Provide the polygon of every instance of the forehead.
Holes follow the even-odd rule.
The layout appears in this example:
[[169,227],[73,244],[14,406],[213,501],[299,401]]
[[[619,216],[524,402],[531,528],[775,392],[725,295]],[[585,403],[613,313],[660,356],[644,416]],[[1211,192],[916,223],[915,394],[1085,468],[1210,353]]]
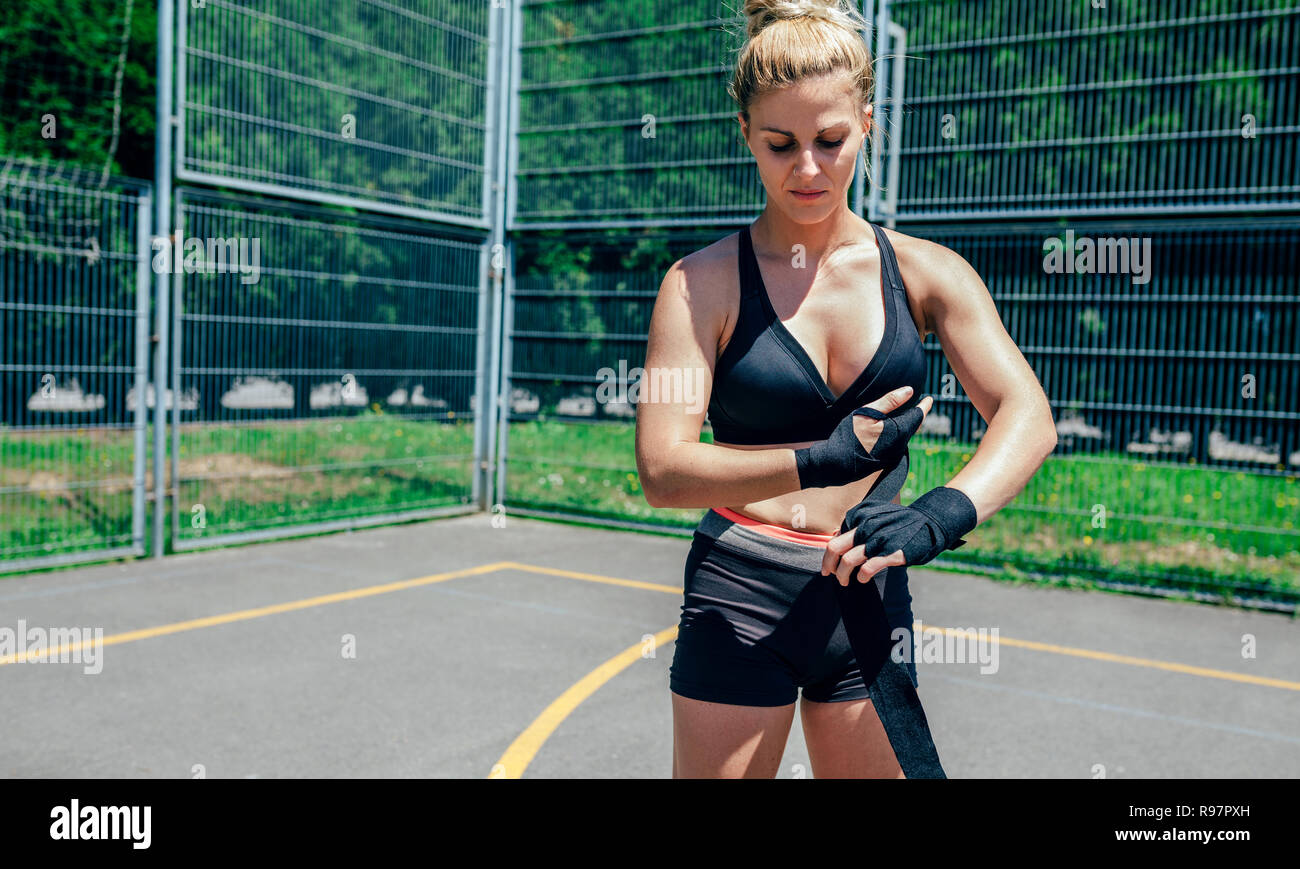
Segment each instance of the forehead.
[[834,125],[850,123],[855,113],[863,110],[866,105],[859,105],[850,76],[843,72],[806,78],[763,95],[750,104],[750,118],[757,128],[785,132],[797,129],[819,132]]

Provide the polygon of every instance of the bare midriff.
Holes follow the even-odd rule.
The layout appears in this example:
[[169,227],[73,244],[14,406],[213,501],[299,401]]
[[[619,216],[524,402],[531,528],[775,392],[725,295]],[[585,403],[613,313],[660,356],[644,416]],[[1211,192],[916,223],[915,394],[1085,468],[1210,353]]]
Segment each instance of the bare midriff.
[[[840,526],[847,511],[861,501],[881,472],[877,472],[845,486],[810,488],[746,504],[724,505],[727,509],[757,522],[805,534],[838,536]],[[796,449],[808,446],[815,441],[765,445],[731,444],[714,440],[716,446],[745,450]],[[900,495],[896,495],[892,502],[901,503]]]

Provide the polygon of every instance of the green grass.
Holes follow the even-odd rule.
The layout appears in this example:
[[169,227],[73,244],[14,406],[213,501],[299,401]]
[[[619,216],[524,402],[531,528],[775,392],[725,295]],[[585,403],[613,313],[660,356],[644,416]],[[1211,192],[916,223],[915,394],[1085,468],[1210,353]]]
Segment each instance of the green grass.
[[469,502],[474,428],[471,419],[442,422],[368,413],[355,418],[250,426],[191,426],[180,431],[180,484],[178,488],[182,540],[196,540],[208,536],[462,504]]
[[[197,541],[206,537],[469,503],[472,435],[472,420],[429,421],[372,413],[357,417],[295,423],[182,426],[179,436],[179,503],[182,541]],[[0,550],[9,559],[79,552],[103,547],[106,538],[128,544],[131,533],[133,433],[92,429],[68,432],[0,434]],[[152,461],[147,462],[147,487],[153,489]]]
[[[1115,454],[1051,457],[1013,501],[969,535],[967,545],[944,556],[948,564],[995,565],[1009,575],[1043,573],[1175,588],[1300,595],[1300,486],[1295,476],[1254,474],[1181,464],[1165,465]],[[468,503],[473,429],[470,419],[431,421],[369,412],[362,416],[290,423],[183,426],[179,436],[181,539],[188,541],[227,534]],[[106,537],[130,539],[132,433],[90,431],[46,433],[0,433],[1,549],[10,558],[99,547]],[[531,508],[680,528],[692,528],[703,511],[651,508],[646,502],[635,470],[633,424],[589,425],[546,420],[511,425],[506,468],[507,508]],[[912,465],[902,502],[951,479],[973,454],[973,445],[936,444],[913,441]],[[76,480],[94,480],[93,487],[59,488]]]

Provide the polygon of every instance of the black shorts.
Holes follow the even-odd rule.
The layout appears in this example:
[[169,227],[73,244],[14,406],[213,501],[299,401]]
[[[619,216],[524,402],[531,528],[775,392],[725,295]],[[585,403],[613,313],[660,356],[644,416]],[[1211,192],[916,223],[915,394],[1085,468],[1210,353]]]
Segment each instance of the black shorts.
[[[819,573],[825,547],[769,536],[709,510],[697,527],[685,567],[684,598],[670,673],[670,691],[694,699],[737,705],[776,706],[792,704],[799,695],[816,702],[838,702],[869,697],[847,637],[834,587],[839,579]],[[889,567],[875,575],[873,582],[884,582],[882,601],[893,636],[911,647],[913,617],[905,567]],[[903,663],[914,687],[918,682],[910,654]]]

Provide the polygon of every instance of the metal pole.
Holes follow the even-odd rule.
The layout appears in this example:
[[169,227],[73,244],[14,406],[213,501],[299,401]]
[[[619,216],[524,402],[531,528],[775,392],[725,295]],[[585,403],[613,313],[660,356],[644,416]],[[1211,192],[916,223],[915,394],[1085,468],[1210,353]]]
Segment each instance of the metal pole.
[[[513,266],[506,237],[507,205],[506,188],[510,186],[509,169],[511,130],[511,100],[518,89],[512,86],[513,48],[518,38],[519,2],[502,7],[499,32],[501,36],[496,59],[499,64],[497,81],[500,85],[495,105],[497,134],[492,144],[495,150],[492,227],[489,246],[492,282],[492,320],[488,402],[485,410],[491,423],[488,427],[485,454],[487,469],[485,495],[491,497],[503,489],[498,473],[497,425],[501,426],[502,439],[509,406],[509,396],[502,396],[499,391],[502,380],[501,352],[502,344],[510,339],[500,331],[503,318],[505,271]],[[501,501],[499,496],[487,508],[492,509]]]
[[489,366],[486,384],[487,408],[490,413],[486,418],[485,483],[483,498],[488,510],[492,511],[500,501],[495,494],[499,486],[496,482],[497,432],[498,416],[504,415],[498,399],[499,385],[501,374],[501,325],[503,304],[502,299],[502,277],[506,264],[503,245],[493,244],[489,252],[491,275],[491,323],[489,331]]
[[505,91],[502,57],[509,27],[504,8],[493,3],[489,20],[489,42],[486,97],[484,113],[487,132],[485,139],[483,198],[484,217],[490,228],[480,259],[479,332],[476,371],[478,379],[472,489],[472,499],[480,509],[489,512],[492,508],[490,483],[494,444],[496,378],[496,339],[497,313],[495,303],[500,294],[497,267],[501,217],[498,192],[501,185],[499,174],[499,143],[506,136],[501,124],[500,105]]
[[[501,391],[497,406],[500,423],[497,451],[497,461],[494,469],[496,501],[504,507],[506,497],[507,461],[509,446],[509,417],[513,402],[512,361],[512,342],[517,249],[513,239],[506,237],[505,241],[504,260],[505,268],[504,295],[498,297],[503,309],[500,335],[500,375]],[[516,2],[512,7],[510,37],[508,44],[510,61],[507,97],[508,112],[506,173],[504,179],[507,189],[506,232],[513,228],[517,204],[518,137],[521,84],[522,3]]]
[[152,198],[146,190],[141,194],[137,207],[137,294],[135,342],[135,374],[133,490],[133,522],[132,545],[138,556],[146,552],[147,543],[145,538],[147,429],[148,416],[147,391],[149,384],[148,370],[150,301],[152,284],[150,264],[151,260],[150,229]]
[[[882,132],[883,126],[880,119],[883,107],[881,92],[882,74],[877,74],[873,97],[873,120],[872,153],[874,160],[871,175],[872,180],[869,198],[869,221],[876,222],[880,219],[880,198],[881,164],[884,157],[882,150],[883,137]],[[880,0],[880,13],[878,18],[873,18],[877,38],[876,67],[878,73],[888,68],[886,57],[889,19],[888,0]]]
[[[180,538],[179,431],[181,395],[181,343],[184,337],[181,319],[183,312],[182,273],[175,269],[167,282],[172,294],[171,307],[172,322],[171,345],[171,437],[170,466],[173,547]],[[184,237],[184,192],[179,190],[174,193],[175,204],[174,217],[175,236],[178,241]]]
[[488,362],[491,340],[488,315],[490,303],[488,270],[490,261],[489,249],[484,245],[480,251],[478,277],[479,282],[475,371],[476,375],[475,402],[475,418],[471,481],[471,501],[482,510],[490,510],[490,505],[484,495],[484,479],[492,457],[486,453],[487,431],[492,425],[487,415],[489,397],[493,390],[489,380]]
[[[174,265],[175,249],[171,235],[172,164],[171,158],[172,106],[172,62],[173,0],[160,0],[158,13],[157,90],[156,127],[154,244],[163,239],[170,247],[168,262]],[[165,497],[164,476],[165,440],[164,435],[166,408],[170,282],[168,273],[155,274],[155,351],[154,392],[155,403],[153,443],[154,499],[153,558],[160,558],[164,555]]]
[[500,69],[499,56],[502,49],[504,26],[497,6],[494,2],[489,13],[487,69],[484,110],[485,135],[484,142],[483,181],[481,196],[482,222],[490,228],[492,224],[491,213],[494,191],[496,155],[495,150],[495,140],[503,133],[497,128],[496,108],[504,92],[505,83],[500,80]]
[[515,246],[513,241],[507,241],[504,253],[505,277],[505,297],[501,300],[504,317],[500,332],[502,352],[497,354],[501,361],[502,398],[499,421],[500,428],[495,475],[495,502],[503,506],[506,498],[505,488],[508,445],[508,422],[511,405],[512,382],[510,377],[512,350],[510,336],[513,330],[515,271]]
[[[862,217],[865,198],[864,188],[866,181],[865,167],[868,148],[870,140],[860,149],[855,166],[853,212]],[[874,19],[874,0],[863,0],[860,4],[860,11],[869,25],[860,31],[869,50],[871,42],[871,31]],[[875,121],[873,108],[873,123]]]
[[510,79],[504,93],[509,105],[508,125],[506,131],[508,146],[507,173],[504,180],[507,188],[506,232],[514,231],[518,189],[515,180],[517,175],[518,159],[519,102],[521,73],[521,64],[522,18],[521,3],[517,2],[512,7],[508,40],[505,44],[511,55]]
[[898,186],[900,182],[902,124],[905,75],[906,29],[890,21],[888,27],[896,53],[891,63],[892,77],[890,99],[890,130],[889,157],[886,188],[886,227],[895,228],[897,221]]

